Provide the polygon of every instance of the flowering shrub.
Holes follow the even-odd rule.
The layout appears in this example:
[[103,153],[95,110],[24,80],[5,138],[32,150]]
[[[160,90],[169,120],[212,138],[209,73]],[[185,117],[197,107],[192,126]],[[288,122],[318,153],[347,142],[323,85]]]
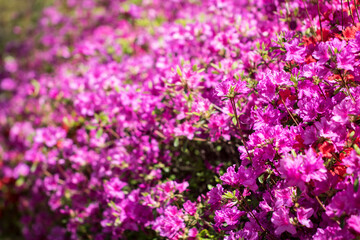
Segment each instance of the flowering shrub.
[[239,239],[360,239],[360,85],[360,21],[358,1],[326,0],[305,1],[171,0],[167,1],[57,0],[54,5],[45,9],[38,25],[24,42],[9,44],[0,74],[0,167],[0,237],[18,237],[19,232],[26,239]]

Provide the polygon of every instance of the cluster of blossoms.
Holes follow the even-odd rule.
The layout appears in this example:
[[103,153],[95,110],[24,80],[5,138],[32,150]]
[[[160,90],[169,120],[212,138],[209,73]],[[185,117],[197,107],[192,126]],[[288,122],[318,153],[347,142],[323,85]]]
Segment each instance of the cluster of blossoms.
[[158,238],[175,239],[360,239],[360,30],[359,1],[325,0],[304,1],[300,0],[80,0],[56,0],[54,5],[44,10],[38,25],[23,42],[8,44],[0,74],[0,237],[16,237],[20,234],[26,239],[153,239]]

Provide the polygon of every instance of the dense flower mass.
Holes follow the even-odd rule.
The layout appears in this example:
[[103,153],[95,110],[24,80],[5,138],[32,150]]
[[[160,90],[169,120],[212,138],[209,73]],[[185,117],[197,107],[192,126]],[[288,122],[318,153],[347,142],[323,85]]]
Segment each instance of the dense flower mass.
[[45,9],[36,28],[31,30],[24,41],[9,43],[0,70],[0,238],[49,239],[227,239],[360,239],[360,34],[359,1],[325,0],[304,1],[264,0],[56,0],[52,6]]

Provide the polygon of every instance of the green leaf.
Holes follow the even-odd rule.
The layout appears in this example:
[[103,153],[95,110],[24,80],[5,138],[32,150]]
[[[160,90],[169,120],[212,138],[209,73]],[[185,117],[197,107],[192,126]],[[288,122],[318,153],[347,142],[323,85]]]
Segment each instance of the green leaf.
[[210,65],[214,68],[218,70],[220,70],[219,66],[213,63],[210,63]]
[[299,187],[297,187],[296,192],[296,196],[299,197],[301,196],[302,192]]
[[33,162],[33,163],[30,170],[33,174],[37,168],[38,164],[38,162],[37,161]]
[[215,237],[212,235],[211,235],[207,229],[203,229],[197,236],[197,239],[201,240],[205,240],[212,239]]
[[342,88],[343,87],[341,87],[337,88],[334,92],[334,95],[338,94]]
[[264,183],[264,179],[265,175],[263,174],[259,177],[258,178],[259,181],[262,185]]
[[34,96],[37,96],[39,94],[40,88],[40,84],[37,80],[33,79],[31,81],[32,86],[33,84],[34,90]]
[[85,128],[88,130],[93,130],[97,128],[97,126],[87,125]]
[[359,156],[360,154],[360,149],[357,144],[355,144],[353,145],[354,149]]
[[355,131],[352,131],[349,136],[351,138],[355,135]]
[[101,128],[99,129],[98,129],[96,133],[96,137],[97,139],[101,137],[103,133],[103,129]]
[[178,147],[179,145],[179,138],[175,138],[174,143],[174,147]]
[[299,12],[299,8],[295,8],[294,13],[295,18],[297,16]]
[[15,185],[19,187],[23,185],[25,181],[25,178],[22,176],[20,177],[16,180]]
[[176,69],[177,73],[181,78],[182,76],[182,72],[179,66],[177,64]]
[[233,124],[236,126],[237,122],[236,117],[233,117],[232,120]]
[[345,219],[345,215],[343,216],[341,216],[340,221],[340,228],[342,228],[343,229],[345,225],[345,221],[346,223]]
[[354,182],[354,192],[357,192],[359,188],[359,178],[356,178]]
[[114,88],[117,93],[121,93],[119,92],[121,91],[119,86],[115,86]]
[[235,194],[229,191],[227,192],[222,196],[227,199],[231,199],[235,198]]

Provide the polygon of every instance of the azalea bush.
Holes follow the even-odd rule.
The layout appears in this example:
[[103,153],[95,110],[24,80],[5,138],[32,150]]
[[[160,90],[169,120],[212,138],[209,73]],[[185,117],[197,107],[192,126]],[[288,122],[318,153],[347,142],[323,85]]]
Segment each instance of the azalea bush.
[[9,43],[3,58],[0,73],[0,238],[17,239],[216,239],[360,239],[360,193],[359,188],[360,166],[360,31],[359,1],[325,0],[304,1],[268,0],[58,0],[52,5],[44,9],[37,25],[22,43]]

